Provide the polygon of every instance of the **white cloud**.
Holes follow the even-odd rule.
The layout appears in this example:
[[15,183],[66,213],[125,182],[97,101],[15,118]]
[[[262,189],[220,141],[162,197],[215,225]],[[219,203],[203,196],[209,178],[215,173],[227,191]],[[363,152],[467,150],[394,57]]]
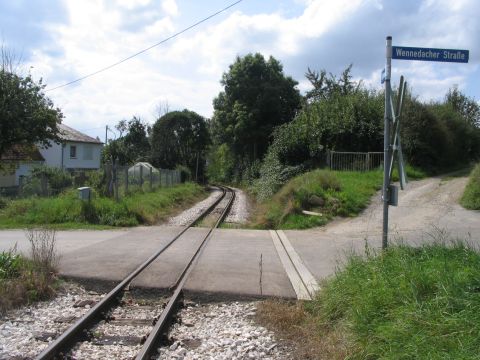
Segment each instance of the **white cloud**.
[[[356,62],[357,58],[334,59],[321,48],[309,48],[339,32],[364,13],[380,16],[361,23],[366,27],[355,28],[348,36],[355,40],[348,44],[352,49],[351,54],[364,55],[376,40],[366,30],[378,22],[388,8],[388,3],[377,0],[354,0],[324,1],[296,0],[306,4],[303,13],[298,16],[289,18],[279,12],[248,15],[239,10],[231,12],[220,21],[205,24],[126,63],[72,86],[47,93],[64,111],[67,123],[80,129],[99,127],[108,124],[113,125],[120,120],[136,114],[151,120],[156,102],[167,99],[173,109],[189,108],[205,116],[212,115],[212,100],[221,89],[219,82],[222,74],[238,55],[255,52],[274,56],[285,63],[289,60],[299,69],[288,68],[285,72],[303,74],[312,59],[302,59],[308,49],[318,64],[323,64]],[[34,67],[34,74],[45,78],[52,87],[102,68],[157,42],[178,30],[171,18],[179,15],[177,3],[173,0],[152,2],[148,0],[122,1],[122,7],[116,7],[106,0],[82,2],[65,0],[69,20],[67,25],[49,25],[48,30],[54,38],[56,48],[64,53],[61,57],[53,57],[44,48],[35,49],[31,63]],[[406,42],[402,45],[441,47],[444,43],[461,44],[472,30],[479,28],[470,20],[476,16],[464,15],[472,10],[472,1],[463,0],[452,9],[449,1],[426,1],[411,14],[399,14],[399,32],[394,37]],[[464,88],[474,67],[457,68],[415,63],[397,63],[394,68],[394,75],[404,74],[423,99],[439,98],[449,86],[457,84]],[[367,74],[366,83],[379,88],[380,69],[373,69],[381,63],[381,58],[358,69],[355,64],[353,71]],[[151,6],[146,14],[149,20],[133,30],[125,26],[134,7]],[[298,76],[300,90],[308,90],[308,82]],[[423,30],[418,30],[411,24],[421,24]],[[379,43],[385,34],[379,34]],[[381,28],[386,34],[389,28]],[[443,20],[438,25],[437,17]],[[408,40],[417,40],[411,45]],[[460,29],[462,23],[467,29]],[[360,39],[367,42],[359,44]]]
[[175,0],[163,0],[161,5],[166,14],[170,16],[177,16],[178,14],[178,7]]

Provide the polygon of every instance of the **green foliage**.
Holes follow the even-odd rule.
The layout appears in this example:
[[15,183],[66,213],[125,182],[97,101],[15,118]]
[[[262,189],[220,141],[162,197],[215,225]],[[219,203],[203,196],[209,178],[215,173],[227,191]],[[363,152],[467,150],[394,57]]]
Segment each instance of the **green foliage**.
[[[270,199],[260,204],[255,225],[261,228],[307,228],[326,224],[333,216],[352,216],[357,214],[367,206],[373,194],[381,187],[382,175],[381,171],[362,172],[342,172],[322,170],[315,170],[295,177],[288,182]],[[314,211],[322,214],[322,216],[303,215],[302,210]]]
[[405,102],[402,130],[402,145],[405,156],[412,165],[426,170],[432,173],[436,173],[467,164],[480,156],[480,130],[474,126],[459,112],[449,103],[441,103],[423,104],[407,95]]
[[276,129],[273,142],[269,148],[260,170],[260,177],[257,188],[260,199],[265,199],[269,197],[292,176],[309,169],[325,165],[325,149],[341,151],[378,151],[382,149],[383,143],[382,133],[383,99],[380,94],[357,87],[354,92],[344,95],[341,91],[331,93],[325,98],[305,106],[293,121]]
[[58,224],[93,224],[113,226],[134,226],[140,224],[154,224],[168,216],[178,205],[191,202],[204,194],[200,186],[190,183],[167,188],[159,188],[152,192],[137,191],[128,196],[122,197],[120,201],[116,202],[112,199],[94,195],[90,203],[84,202],[79,199],[76,190],[68,191],[56,197],[44,198],[30,198],[11,201],[4,209],[0,210],[0,226],[17,227],[33,225]]
[[330,327],[340,327],[347,330],[355,350],[351,358],[357,359],[478,359],[478,349],[480,345],[480,283],[478,275],[478,269],[480,265],[480,254],[462,243],[456,243],[451,246],[440,244],[424,245],[419,248],[404,246],[392,246],[377,256],[370,249],[364,257],[353,255],[349,257],[344,270],[338,271],[333,278],[325,282],[315,301],[306,305],[309,312],[318,318],[319,323],[326,324]]
[[199,178],[203,178],[205,163],[205,157],[206,149],[210,142],[209,134],[206,124],[205,119],[195,112],[186,109],[182,111],[174,111],[166,114],[159,118],[153,126],[151,138],[152,150],[152,162],[154,166],[162,168],[173,169],[178,165],[186,166],[192,174],[195,174],[197,169],[197,156],[198,158],[198,168]]
[[[59,142],[58,131],[58,125],[61,121],[63,116],[59,108],[55,108],[51,100],[46,97],[43,91],[45,87],[41,79],[38,83],[34,81],[30,75],[23,77],[14,73],[3,61],[0,68],[0,156],[15,145],[39,143],[45,146],[50,146],[51,141]],[[1,55],[5,55],[3,46]]]
[[477,164],[472,171],[470,175],[469,181],[467,185],[460,201],[461,205],[467,209],[476,210],[480,210],[480,164]]
[[456,88],[449,90],[446,96],[446,103],[452,106],[453,110],[460,114],[463,118],[468,124],[476,127],[480,127],[480,106],[475,99],[469,98]]
[[73,185],[73,180],[71,174],[66,170],[54,167],[44,166],[39,166],[32,169],[30,176],[30,178],[40,178],[45,177],[48,183],[49,188],[53,190],[56,194],[57,193]]
[[290,77],[284,75],[281,63],[272,57],[267,60],[259,53],[238,57],[223,76],[221,82],[224,89],[214,100],[214,114],[211,126],[212,137],[215,145],[228,144],[235,160],[235,169],[241,160],[244,168],[248,168],[251,163],[262,158],[267,149],[273,129],[277,126],[291,121],[300,105],[300,94],[296,88],[297,82]]
[[134,116],[130,121],[121,120],[115,127],[120,134],[118,139],[110,140],[108,144],[105,145],[102,151],[102,162],[107,163],[112,162],[112,159],[118,159],[120,164],[130,164],[141,161],[148,161],[150,156],[150,144],[148,139],[148,135],[151,130],[149,125],[141,120],[140,118]]
[[207,175],[210,182],[225,183],[232,179],[233,174],[234,170],[235,161],[232,152],[227,144],[222,144],[217,147],[212,147],[209,154],[208,159]]
[[10,251],[4,251],[0,252],[0,281],[6,279],[12,278],[18,276],[21,263],[20,256],[12,250]]

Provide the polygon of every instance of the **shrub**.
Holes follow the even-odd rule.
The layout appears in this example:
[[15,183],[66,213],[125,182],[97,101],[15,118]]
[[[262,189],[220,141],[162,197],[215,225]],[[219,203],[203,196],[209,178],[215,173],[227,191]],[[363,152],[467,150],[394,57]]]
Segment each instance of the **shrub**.
[[465,189],[460,201],[461,205],[468,209],[475,210],[480,210],[480,164],[477,164],[472,171],[470,175],[469,181]]

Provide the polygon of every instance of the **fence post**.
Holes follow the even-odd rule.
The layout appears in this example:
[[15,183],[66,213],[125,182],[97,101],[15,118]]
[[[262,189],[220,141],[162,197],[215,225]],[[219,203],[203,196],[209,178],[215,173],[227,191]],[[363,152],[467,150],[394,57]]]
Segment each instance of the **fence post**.
[[153,170],[151,166],[149,171],[150,183],[150,191],[154,190],[153,189]]
[[143,167],[141,164],[139,169],[140,171],[140,187],[143,188]]
[[128,176],[129,178],[128,169],[128,165],[125,169],[125,194],[127,194],[128,190],[128,184],[129,186],[128,182],[129,182]]
[[114,191],[115,201],[119,202],[118,184],[118,176],[117,165],[115,164],[113,169],[114,173]]
[[42,196],[48,196],[48,181],[46,175],[42,173],[41,176],[41,190]]
[[366,157],[366,170],[369,171],[370,169],[370,154],[371,153],[367,152]]

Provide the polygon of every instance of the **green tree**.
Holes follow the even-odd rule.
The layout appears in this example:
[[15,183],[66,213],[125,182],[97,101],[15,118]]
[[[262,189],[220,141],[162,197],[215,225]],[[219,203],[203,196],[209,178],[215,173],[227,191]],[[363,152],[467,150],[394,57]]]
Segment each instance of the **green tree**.
[[260,53],[235,58],[235,62],[229,67],[229,71],[223,74],[221,83],[225,89],[213,100],[214,112],[211,129],[215,144],[229,144],[236,162],[245,161],[250,164],[257,159],[261,159],[266,152],[274,128],[292,120],[301,104],[301,97],[296,87],[298,83],[290,77],[284,75],[283,68],[280,62],[272,57],[267,60]]
[[[46,85],[43,84],[41,79],[36,83],[29,74],[24,77],[15,73],[9,65],[4,57],[0,69],[0,156],[13,146],[19,144],[31,144],[38,143],[47,147],[51,145],[51,142],[60,142],[58,125],[61,121],[63,117],[62,113],[59,108],[55,108],[52,101],[46,97],[43,91]],[[2,55],[4,56],[4,49],[2,46]]]
[[[205,119],[197,113],[184,109],[186,110],[169,112],[158,119],[152,128],[151,139],[151,154],[152,162],[155,166],[160,167],[173,169],[180,165],[186,166],[195,178],[203,178],[205,162],[206,149],[210,142],[210,139]],[[197,163],[198,165],[198,174],[197,171]]]
[[468,123],[473,126],[480,127],[480,105],[473,99],[468,97],[461,92],[456,88],[449,90],[446,96],[446,103],[452,106],[454,110],[460,114],[464,119]]
[[134,116],[131,120],[121,120],[115,127],[119,134],[119,138],[110,141],[104,148],[103,153],[103,162],[110,162],[112,158],[117,159],[120,164],[129,164],[141,161],[148,161],[150,156],[150,145],[148,135],[151,130],[149,125],[144,122],[138,117]]

